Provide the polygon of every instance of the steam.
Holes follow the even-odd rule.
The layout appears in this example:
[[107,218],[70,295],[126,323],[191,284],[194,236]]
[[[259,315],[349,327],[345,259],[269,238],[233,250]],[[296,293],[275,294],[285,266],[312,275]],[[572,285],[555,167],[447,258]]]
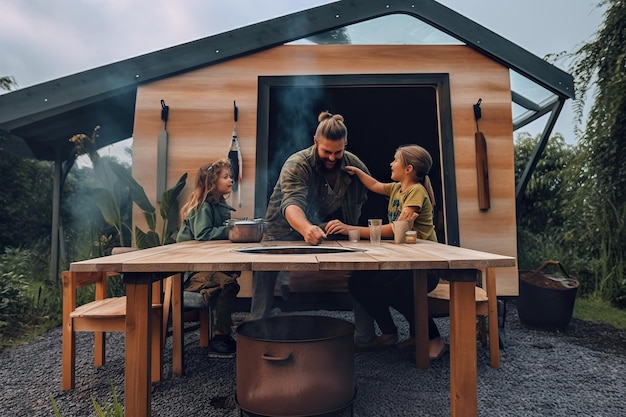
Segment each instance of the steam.
[[313,145],[313,137],[318,123],[317,118],[320,112],[327,109],[332,111],[332,103],[322,103],[323,91],[317,78],[306,77],[299,79],[291,86],[274,88],[271,92],[270,103],[270,121],[269,130],[270,134],[268,146],[268,185],[271,191],[277,179],[282,166],[286,159],[293,153]]

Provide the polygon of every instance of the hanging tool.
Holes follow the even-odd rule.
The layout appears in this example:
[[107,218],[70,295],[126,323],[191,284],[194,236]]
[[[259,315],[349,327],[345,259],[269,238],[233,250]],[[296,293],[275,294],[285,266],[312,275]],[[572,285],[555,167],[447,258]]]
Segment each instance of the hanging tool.
[[473,105],[474,115],[476,123],[475,143],[477,175],[478,181],[478,198],[480,210],[488,210],[490,206],[489,180],[488,171],[488,164],[486,140],[483,133],[479,129],[478,121],[482,116],[481,108],[480,107],[482,100],[480,97],[475,105]]
[[234,108],[234,125],[230,148],[228,154],[228,159],[230,160],[232,168],[234,182],[233,187],[233,205],[235,205],[235,198],[240,209],[242,207],[241,200],[241,190],[240,188],[242,177],[243,168],[242,159],[237,133],[238,109],[236,105],[236,101],[233,102]]
[[165,192],[167,179],[167,141],[168,143],[167,123],[169,112],[169,106],[165,105],[165,101],[161,98],[161,119],[163,122],[163,126],[161,131],[159,134],[157,142],[157,172],[156,199],[157,203],[160,203],[163,193]]

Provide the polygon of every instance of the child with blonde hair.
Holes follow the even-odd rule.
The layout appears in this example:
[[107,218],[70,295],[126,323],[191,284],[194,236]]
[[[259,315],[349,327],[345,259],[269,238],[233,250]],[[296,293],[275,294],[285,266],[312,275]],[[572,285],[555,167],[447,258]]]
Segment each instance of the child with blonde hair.
[[[384,183],[378,181],[357,167],[347,166],[344,169],[357,177],[370,191],[389,197],[387,218],[389,223],[382,226],[380,234],[384,237],[393,237],[392,222],[399,220],[413,221],[412,229],[416,231],[419,239],[437,241],[433,220],[435,200],[428,174],[432,166],[432,158],[426,149],[418,145],[406,145],[398,148],[390,165],[392,182]],[[357,271],[349,278],[349,290],[354,299],[375,319],[383,335],[373,337],[368,343],[356,343],[356,350],[369,350],[382,349],[395,346],[398,341],[397,328],[388,308],[392,307],[405,316],[409,324],[411,337],[398,347],[413,346],[415,329],[414,316],[413,283],[412,271],[381,271]],[[429,352],[431,360],[440,358],[447,349],[441,340],[439,332],[433,319],[429,314]],[[328,223],[327,233],[336,233],[347,234],[348,230],[358,228],[333,220]],[[429,274],[427,287],[430,292],[437,286],[439,280],[437,276]],[[358,227],[363,238],[367,238],[369,234],[368,227]]]
[[[231,218],[231,212],[236,210],[228,205],[225,199],[232,191],[234,182],[232,176],[231,165],[229,159],[221,159],[213,163],[200,167],[196,179],[195,188],[182,208],[180,212],[182,223],[177,236],[177,242],[192,240],[207,240],[228,239],[228,227],[224,222]],[[235,304],[235,300],[240,288],[237,279],[240,273],[232,271],[186,274],[186,291],[192,291],[199,292],[206,307],[210,308],[215,304],[215,329],[209,347],[213,355],[230,357],[236,353],[236,343],[231,334],[232,320]]]

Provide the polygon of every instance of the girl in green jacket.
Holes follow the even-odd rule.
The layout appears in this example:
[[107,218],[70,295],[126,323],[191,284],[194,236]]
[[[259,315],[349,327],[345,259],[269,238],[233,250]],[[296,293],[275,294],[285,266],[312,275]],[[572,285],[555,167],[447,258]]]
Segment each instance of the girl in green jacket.
[[[236,210],[228,205],[225,199],[232,191],[234,182],[232,176],[231,165],[229,159],[221,159],[213,163],[200,167],[197,175],[195,188],[182,208],[180,214],[183,220],[177,236],[177,242],[192,240],[207,240],[228,239],[228,227],[224,222],[231,218],[231,211]],[[213,354],[231,356],[236,352],[236,343],[231,334],[232,320],[231,316],[235,307],[235,300],[240,288],[237,282],[239,272],[226,271],[210,273],[195,273],[187,281],[186,291],[199,291],[205,305],[209,308],[215,307],[215,313],[216,319],[214,333],[209,345]]]

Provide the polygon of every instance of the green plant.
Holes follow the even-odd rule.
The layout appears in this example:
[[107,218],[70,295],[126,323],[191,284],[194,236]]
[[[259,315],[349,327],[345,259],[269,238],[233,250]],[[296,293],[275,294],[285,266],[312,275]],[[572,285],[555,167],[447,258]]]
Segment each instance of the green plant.
[[[624,254],[626,250],[625,228],[626,216],[626,155],[622,150],[626,137],[626,78],[624,68],[626,52],[626,2],[619,0],[600,0],[598,6],[605,8],[603,24],[589,41],[572,54],[571,72],[575,80],[577,97],[574,103],[578,121],[587,120],[579,139],[579,152],[574,164],[575,168],[571,173],[573,191],[567,201],[566,214],[579,240],[581,253],[593,258],[597,284],[596,291],[604,298],[626,309],[626,290]],[[592,97],[593,102],[588,115],[584,117],[587,97]]]
[[[175,242],[175,238],[176,228],[171,226],[177,224],[177,221],[170,221],[178,216],[178,196],[186,184],[187,172],[178,180],[175,186],[165,191],[162,196],[160,204],[160,213],[163,223],[160,237],[156,230],[156,219],[151,211],[143,211],[149,228],[147,233],[135,226],[135,240],[138,248],[147,248],[171,243]],[[142,188],[141,192],[145,196]]]
[[[99,404],[95,398],[96,397],[91,396],[91,400],[94,407],[95,412],[98,417],[124,417],[124,411],[122,406],[118,399],[113,383],[111,381],[112,403],[106,404],[104,407]],[[50,393],[49,397],[54,413],[56,417],[63,417],[54,398]]]
[[115,389],[113,383],[111,383],[112,399],[113,400],[112,404],[108,404],[104,408],[100,406],[96,400],[93,396],[91,397],[97,416],[102,417],[124,417],[124,412],[123,408],[118,400]]
[[45,322],[60,317],[60,291],[55,284],[47,281],[47,251],[43,250],[41,245],[36,245],[32,248],[5,248],[4,253],[0,254],[0,334],[1,338],[0,347],[11,344],[21,338],[25,331]]
[[9,337],[18,335],[22,327],[24,317],[28,310],[28,301],[25,295],[27,286],[24,275],[11,271],[0,274],[0,333]]
[[174,187],[167,190],[163,193],[159,208],[163,224],[160,235],[156,230],[157,226],[156,210],[149,200],[142,186],[135,180],[127,169],[121,165],[100,157],[97,152],[96,143],[100,126],[96,126],[90,138],[84,134],[74,135],[70,140],[75,146],[77,154],[87,154],[91,160],[95,171],[102,187],[96,189],[94,200],[106,223],[114,228],[119,238],[119,246],[129,246],[129,238],[125,236],[131,231],[131,226],[124,221],[121,210],[121,202],[127,195],[143,211],[148,228],[147,233],[135,226],[134,232],[137,248],[145,248],[157,246],[174,242],[175,229],[170,221],[177,214],[178,208],[177,199],[186,182],[187,173],[183,174]]
[[49,233],[51,228],[53,164],[41,161],[19,157],[11,152],[10,145],[0,132],[0,176],[2,183],[0,190],[0,249],[2,253],[6,247],[29,247],[43,240],[48,240],[49,247]]
[[[123,215],[125,202],[130,199],[130,192],[124,183],[120,182],[121,177],[131,176],[127,169],[115,161],[108,158],[101,158],[97,151],[97,142],[100,126],[96,126],[91,136],[83,134],[76,134],[68,140],[74,144],[76,155],[86,154],[92,162],[95,184],[91,191],[91,199],[99,210],[106,224],[113,228],[111,237],[107,232],[103,234],[107,240],[112,241],[112,246],[126,246],[130,245],[131,227]],[[140,206],[145,202],[138,201]]]

